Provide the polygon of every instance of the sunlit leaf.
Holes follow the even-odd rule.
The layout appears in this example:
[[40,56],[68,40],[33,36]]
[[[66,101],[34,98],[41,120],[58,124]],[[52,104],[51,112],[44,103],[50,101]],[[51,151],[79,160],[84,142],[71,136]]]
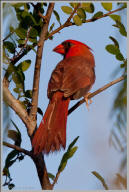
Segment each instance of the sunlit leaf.
[[114,14],[110,15],[110,17],[111,18],[115,21],[121,21],[121,16],[119,15]]
[[64,154],[62,158],[61,162],[58,168],[58,171],[61,172],[63,171],[67,164],[68,159],[69,159],[73,156],[76,151],[78,147],[74,146],[76,147],[73,147],[74,145],[77,141],[79,137],[76,137],[74,140],[69,146],[67,150]]
[[26,60],[22,62],[16,67],[23,69],[22,70],[23,72],[27,70],[30,66],[31,64],[31,60]]
[[69,3],[73,8],[77,7],[78,3]]
[[20,39],[25,39],[27,35],[27,30],[26,30],[22,28],[17,28],[15,31],[15,32]]
[[93,13],[94,11],[94,4],[92,3],[82,3],[81,6],[85,11],[89,13]]
[[74,10],[70,7],[66,6],[61,6],[62,11],[67,14],[71,14],[73,11]]
[[112,10],[112,3],[101,3],[101,4],[105,10],[110,11]]
[[78,15],[74,15],[73,20],[76,25],[79,26],[82,24],[82,21]]
[[77,9],[77,15],[82,19],[83,19],[84,22],[86,20],[86,16],[85,12],[82,8],[78,8],[80,9]]
[[68,149],[69,150],[73,147],[79,138],[79,136],[77,136],[72,142],[69,146]]

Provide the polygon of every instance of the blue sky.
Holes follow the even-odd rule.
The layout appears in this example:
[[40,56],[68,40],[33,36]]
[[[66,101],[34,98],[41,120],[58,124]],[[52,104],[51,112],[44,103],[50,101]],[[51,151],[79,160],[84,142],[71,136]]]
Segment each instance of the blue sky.
[[[80,136],[77,143],[78,149],[73,158],[69,160],[67,166],[60,176],[58,182],[55,186],[55,190],[61,189],[64,190],[88,190],[103,189],[101,183],[92,175],[91,171],[96,171],[104,177],[107,184],[113,188],[111,181],[119,170],[122,154],[115,150],[114,147],[109,145],[109,140],[110,132],[113,127],[113,121],[110,117],[111,108],[120,83],[115,85],[102,93],[92,98],[93,102],[89,107],[91,109],[88,111],[85,104],[82,105],[68,117],[67,128],[67,147],[75,137]],[[121,75],[119,73],[115,78],[112,74],[120,63],[116,61],[114,56],[108,53],[105,49],[105,45],[112,43],[108,36],[116,37],[119,42],[123,54],[126,55],[126,37],[120,36],[118,30],[111,25],[115,22],[110,18],[106,17],[92,23],[87,23],[78,27],[74,26],[63,29],[60,33],[55,34],[53,41],[49,40],[45,42],[42,62],[39,98],[39,105],[44,113],[48,103],[47,92],[47,85],[52,71],[56,65],[62,58],[61,56],[56,53],[52,52],[52,49],[66,39],[71,39],[78,40],[86,44],[93,49],[93,53],[95,58],[95,65],[96,81],[91,91],[92,92],[101,87]],[[16,185],[15,190],[41,190],[35,167],[32,161],[29,157],[25,157],[24,161],[15,164],[10,170],[13,181]],[[63,151],[45,157],[48,172],[56,174],[58,167],[64,151]],[[26,89],[32,89],[32,82],[35,59],[35,54],[32,50],[28,55],[22,59],[31,59],[32,61],[31,67],[25,72],[26,78]],[[17,117],[13,111],[11,111],[13,119],[21,130],[23,138],[22,147],[29,150],[31,147],[25,126],[21,126],[21,120]],[[62,12],[60,7],[69,3],[56,2],[55,9],[60,15],[62,24],[66,20],[68,16]],[[106,12],[102,7],[100,3],[94,3],[95,7],[95,12],[100,11]],[[4,149],[3,158],[4,160],[10,149]],[[55,27],[59,27],[53,14],[51,23],[55,22],[56,23]],[[6,33],[8,22],[7,20],[4,26],[4,30]],[[113,3],[113,9],[117,8],[116,3]],[[41,116],[38,116],[38,125],[41,120]],[[77,101],[73,101],[70,104],[71,107]],[[91,14],[87,14],[87,18],[91,18]],[[126,21],[126,17],[124,17],[124,24]]]

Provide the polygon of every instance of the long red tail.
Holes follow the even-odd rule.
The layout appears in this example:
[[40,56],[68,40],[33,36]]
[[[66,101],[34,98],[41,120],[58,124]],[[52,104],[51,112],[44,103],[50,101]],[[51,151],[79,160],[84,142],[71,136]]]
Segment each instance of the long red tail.
[[48,106],[44,116],[36,132],[32,141],[32,145],[34,149],[34,154],[39,154],[37,153],[43,152],[48,154],[51,150],[52,152],[58,150],[62,147],[65,148],[66,142],[66,126],[68,111],[68,107],[70,100],[71,99],[64,99],[63,97],[63,93],[61,92],[56,92],[53,96]]

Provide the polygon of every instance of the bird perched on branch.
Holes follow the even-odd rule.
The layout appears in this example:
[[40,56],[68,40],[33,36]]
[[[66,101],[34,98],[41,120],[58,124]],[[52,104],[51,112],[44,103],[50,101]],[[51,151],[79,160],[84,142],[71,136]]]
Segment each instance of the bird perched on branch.
[[95,81],[95,73],[94,68],[95,66],[94,57],[91,51],[91,48],[87,46],[87,45],[75,40],[66,40],[55,48],[52,50],[64,56],[63,60],[58,63],[56,67],[52,73],[48,84],[48,88],[47,92],[49,100],[50,100],[47,108],[43,118],[40,124],[38,129],[37,129],[32,141],[32,145],[34,149],[34,154],[37,154],[41,152],[47,154],[51,152],[60,150],[61,147],[65,148],[66,144],[66,125],[68,112],[68,108],[70,100],[77,99],[88,94],[88,93]]

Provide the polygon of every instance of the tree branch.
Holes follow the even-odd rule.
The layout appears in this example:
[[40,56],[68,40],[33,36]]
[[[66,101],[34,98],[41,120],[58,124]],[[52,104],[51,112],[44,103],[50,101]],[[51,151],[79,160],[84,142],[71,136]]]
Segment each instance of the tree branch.
[[[47,14],[46,12],[45,18],[47,18],[47,22],[45,22],[42,28],[40,38],[38,44],[37,54],[35,66],[34,75],[33,83],[32,100],[32,106],[30,111],[30,115],[29,115],[32,120],[36,122],[36,117],[38,101],[39,85],[40,75],[40,71],[42,58],[44,43],[45,39],[48,29],[48,27],[51,15],[54,7],[54,3],[50,3],[48,7]],[[33,127],[34,129],[31,131],[33,132],[35,128]]]
[[[119,8],[113,11],[111,11],[101,16],[94,19],[92,18],[85,21],[84,23],[93,22],[105,17],[111,15],[111,14],[119,11],[125,8],[126,7],[123,7]],[[55,34],[61,31],[63,28],[75,25],[75,23],[69,22],[69,24],[68,22],[66,26],[66,23],[64,26],[64,24],[59,27],[51,32],[45,39],[46,40]],[[22,54],[18,56],[20,57],[15,58],[14,62],[13,60],[13,64],[14,64],[27,54],[28,52],[32,50],[33,49],[29,46],[26,46],[26,50],[22,53],[20,53]],[[10,34],[3,40],[5,41],[8,37],[8,36],[12,35]],[[34,43],[33,46],[33,48],[38,45]]]
[[[89,94],[88,97],[88,99],[90,99],[96,95],[102,92],[113,85],[125,79],[125,76],[121,76],[121,77],[113,81],[112,81],[109,83],[105,85],[101,88],[100,88],[94,92]],[[86,99],[83,99],[81,100],[74,105],[74,106],[69,109],[68,114],[69,115],[70,114],[77,108],[86,101],[84,100]]]
[[27,112],[22,105],[19,100],[15,99],[15,98],[10,92],[8,88],[8,82],[5,77],[3,80],[3,98],[6,103],[12,108],[23,122],[27,128],[27,131],[30,136],[31,134],[31,130],[34,125],[27,113]]
[[[46,40],[55,34],[61,31],[63,28],[75,25],[75,23],[69,22],[68,23],[67,21],[62,25],[56,29],[52,31],[46,39]],[[93,18],[87,20],[83,23],[93,22],[105,17],[106,17],[112,14],[113,13],[117,12],[125,8],[122,8],[124,7],[120,8],[119,8],[113,11],[111,11],[99,17],[93,19]],[[67,22],[67,24],[66,23]]]
[[15,145],[5,142],[3,142],[3,145],[16,150],[25,154],[26,155],[31,156],[33,154],[29,151],[24,149],[19,147],[20,146]]

